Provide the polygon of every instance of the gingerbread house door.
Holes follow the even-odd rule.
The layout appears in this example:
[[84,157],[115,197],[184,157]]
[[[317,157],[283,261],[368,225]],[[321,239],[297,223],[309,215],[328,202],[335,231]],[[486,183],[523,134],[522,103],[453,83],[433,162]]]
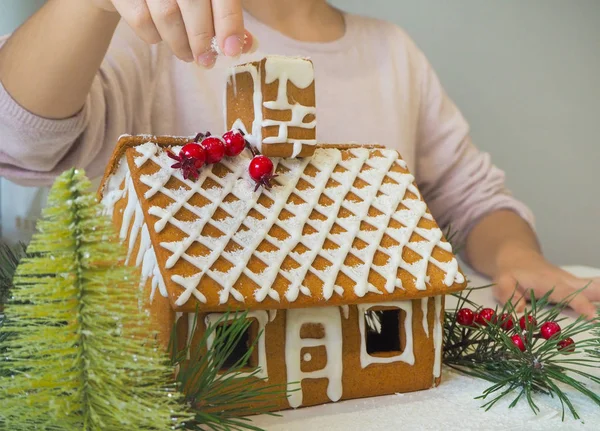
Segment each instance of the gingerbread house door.
[[[332,401],[338,401],[342,395],[342,335],[340,311],[338,307],[317,307],[319,308],[296,309],[287,310],[285,353],[288,384],[298,383],[305,379],[328,379],[326,396]],[[301,390],[291,392],[289,399],[290,406],[295,408],[302,405],[303,395]]]

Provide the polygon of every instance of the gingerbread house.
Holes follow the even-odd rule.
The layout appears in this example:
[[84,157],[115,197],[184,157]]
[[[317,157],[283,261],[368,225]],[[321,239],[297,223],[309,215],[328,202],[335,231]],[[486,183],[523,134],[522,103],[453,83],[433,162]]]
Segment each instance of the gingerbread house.
[[440,382],[444,295],[464,289],[466,282],[450,246],[429,211],[404,161],[396,151],[375,145],[327,145],[315,143],[314,82],[312,64],[306,59],[269,57],[262,61],[235,67],[227,84],[227,126],[242,129],[250,143],[263,153],[283,155],[272,159],[276,175],[271,188],[256,188],[247,171],[252,155],[249,150],[199,169],[198,178],[185,178],[173,165],[169,152],[176,153],[190,138],[127,136],[121,137],[100,189],[100,199],[113,219],[128,250],[127,264],[139,267],[152,318],[166,344],[173,324],[177,323],[181,337],[188,343],[198,342],[209,323],[218,320],[226,310],[244,309],[252,324],[234,355],[242,355],[250,342],[258,346],[247,365],[248,370],[258,369],[268,384],[301,382],[301,389],[280,400],[279,408],[299,407],[347,399],[419,390],[433,387]]

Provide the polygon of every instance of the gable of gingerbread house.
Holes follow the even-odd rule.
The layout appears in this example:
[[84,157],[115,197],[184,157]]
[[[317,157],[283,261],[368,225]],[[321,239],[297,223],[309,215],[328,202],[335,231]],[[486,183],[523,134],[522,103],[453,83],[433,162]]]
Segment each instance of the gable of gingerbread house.
[[100,198],[119,229],[121,238],[128,244],[128,264],[140,266],[143,280],[152,279],[152,295],[168,296],[174,310],[193,313],[197,306],[206,311],[221,311],[227,309],[272,309],[394,301],[447,294],[465,288],[466,282],[451,248],[429,211],[405,163],[396,151],[374,146],[317,146],[313,157],[273,159],[277,176],[271,190],[256,190],[246,171],[251,157],[249,151],[203,168],[197,180],[184,179],[180,171],[172,168],[167,149],[177,154],[187,140],[179,137],[121,137],[100,189]]

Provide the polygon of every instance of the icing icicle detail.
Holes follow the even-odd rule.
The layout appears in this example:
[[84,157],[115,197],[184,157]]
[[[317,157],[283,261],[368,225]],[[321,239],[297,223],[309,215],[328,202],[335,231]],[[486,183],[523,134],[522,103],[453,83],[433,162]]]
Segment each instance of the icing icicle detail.
[[423,329],[427,337],[429,338],[429,334],[428,315],[428,304],[429,298],[425,297],[421,299],[422,321],[422,323]]
[[[136,192],[130,173],[127,169],[127,164],[125,160],[121,160],[117,169],[109,181],[112,190],[105,195],[101,202],[105,208],[105,214],[112,216],[117,202],[122,199],[128,199],[122,214],[122,220],[119,235],[121,241],[127,240],[127,254],[125,264],[129,264],[135,247],[139,240],[138,252],[135,258],[135,265],[141,268],[140,286],[143,287],[151,278],[150,304],[158,290],[163,297],[169,297],[152,245],[148,228],[144,220],[143,211]],[[122,183],[123,188],[119,187]]]
[[262,135],[263,112],[262,108],[263,102],[263,98],[261,80],[261,72],[259,66],[251,63],[243,66],[238,66],[230,72],[230,79],[233,84],[234,91],[237,91],[237,87],[236,78],[237,74],[246,73],[250,73],[253,84],[253,106],[254,118],[249,131],[240,119],[236,119],[232,125],[232,129],[238,129],[245,133],[245,137],[249,143],[257,148],[261,153],[263,140]]
[[441,374],[442,352],[443,335],[442,320],[442,313],[444,312],[441,305],[442,303],[442,296],[439,295],[434,297],[435,305],[435,315],[433,332],[434,350],[434,359],[433,374],[434,378],[438,378]]

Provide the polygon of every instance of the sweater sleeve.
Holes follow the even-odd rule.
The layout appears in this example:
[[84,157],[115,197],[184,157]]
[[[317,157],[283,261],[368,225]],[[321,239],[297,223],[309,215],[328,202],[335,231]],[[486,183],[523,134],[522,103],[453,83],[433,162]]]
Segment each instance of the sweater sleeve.
[[0,82],[0,176],[22,185],[48,185],[62,172],[72,167],[84,168],[91,179],[102,174],[119,136],[126,133],[135,133],[148,126],[150,112],[156,56],[154,48],[144,44],[126,25],[120,24],[115,34],[99,71],[95,77],[83,108],[73,117],[59,120],[43,118],[26,110],[13,99],[4,86]]
[[457,244],[464,244],[467,236],[476,223],[484,216],[494,211],[502,209],[514,211],[534,229],[534,217],[529,208],[514,197],[505,185],[505,173],[492,163],[490,155],[479,150],[471,140],[469,126],[458,109],[445,92],[434,70],[422,53],[418,52],[416,61],[422,80],[418,135],[416,180],[432,214],[443,228],[454,233]]

